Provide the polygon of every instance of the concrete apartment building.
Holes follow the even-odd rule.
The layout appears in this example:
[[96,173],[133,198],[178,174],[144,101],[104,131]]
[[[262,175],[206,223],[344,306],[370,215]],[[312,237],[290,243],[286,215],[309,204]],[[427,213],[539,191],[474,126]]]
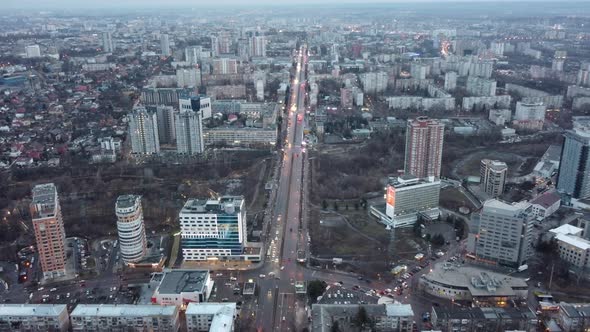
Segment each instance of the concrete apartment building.
[[468,243],[468,251],[472,251],[478,259],[495,264],[503,265],[513,267],[518,267],[525,264],[531,252],[532,235],[533,225],[535,220],[531,204],[526,202],[520,202],[511,204],[495,199],[485,201],[479,214],[472,216],[473,220],[472,224],[479,227],[474,230],[477,234],[471,234]]
[[142,208],[141,203],[141,196],[135,195],[123,195],[118,197],[116,204],[117,228],[121,257],[125,263],[134,263],[143,259],[147,251],[147,242]]
[[213,71],[214,74],[219,74],[223,75],[230,74],[237,74],[238,72],[238,67],[237,60],[232,58],[219,58],[212,61]]
[[402,304],[397,302],[389,304],[313,304],[311,311],[312,323],[311,332],[327,332],[332,331],[336,321],[340,331],[351,331],[356,329],[353,322],[354,318],[361,307],[365,309],[368,317],[375,322],[373,331],[383,332],[388,331],[408,332],[415,331],[414,316],[414,312],[409,304]]
[[44,332],[50,331],[57,332],[67,332],[70,324],[67,305],[63,304],[0,304],[0,331]]
[[188,332],[206,332],[210,331],[221,332],[233,332],[235,327],[235,320],[237,313],[236,303],[189,303],[186,309],[186,326]]
[[40,263],[44,278],[48,279],[65,276],[66,272],[65,233],[59,200],[56,186],[52,183],[35,185],[32,191],[32,201],[30,205],[30,209]]
[[475,332],[519,331],[530,332],[534,332],[538,331],[539,320],[534,312],[528,308],[511,308],[489,307],[480,308],[462,307],[453,307],[448,308],[438,307],[433,307],[431,318],[432,323],[435,330],[446,332],[458,331]]
[[178,331],[180,326],[179,315],[179,308],[174,305],[127,305],[123,304],[119,305],[103,304],[94,305],[86,304],[78,304],[71,314],[71,319],[72,331],[109,331],[133,331],[174,332]]
[[474,96],[496,96],[496,88],[497,82],[494,80],[473,76],[469,76],[467,80],[466,90],[470,94]]
[[413,120],[408,120],[406,135],[405,160],[405,175],[413,175],[419,178],[434,177],[440,177],[441,164],[444,135],[444,124],[436,120],[425,117],[419,117]]
[[496,198],[500,196],[504,191],[507,175],[507,163],[496,160],[482,159],[480,165],[480,182],[481,190],[492,198]]

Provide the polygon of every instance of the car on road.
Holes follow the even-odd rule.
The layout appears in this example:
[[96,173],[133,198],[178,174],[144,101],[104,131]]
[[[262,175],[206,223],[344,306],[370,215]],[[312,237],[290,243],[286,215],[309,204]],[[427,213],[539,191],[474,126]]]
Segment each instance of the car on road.
[[222,273],[218,273],[214,276],[219,277],[223,276],[223,274]]
[[39,286],[38,291],[43,291],[44,289],[44,287],[40,287]]
[[259,278],[263,279],[267,276],[265,274],[261,274],[260,273]]
[[50,292],[54,292],[57,291],[57,288],[52,288],[51,287]]

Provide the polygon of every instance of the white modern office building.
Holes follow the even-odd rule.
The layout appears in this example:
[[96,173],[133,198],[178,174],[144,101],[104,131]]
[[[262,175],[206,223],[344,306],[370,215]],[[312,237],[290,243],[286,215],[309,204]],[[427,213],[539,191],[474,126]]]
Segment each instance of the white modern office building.
[[141,196],[135,195],[123,195],[118,197],[116,204],[117,227],[120,252],[122,259],[125,263],[134,263],[139,261],[145,257],[147,250],[147,244],[145,228],[141,202]]
[[0,331],[16,331],[39,332],[53,331],[56,332],[64,332],[68,331],[69,325],[69,317],[66,304],[0,304]]
[[237,313],[236,303],[189,303],[186,310],[186,326],[188,332],[205,332],[209,331],[222,332],[233,332],[235,327],[234,323]]
[[191,199],[187,201],[179,215],[181,234],[181,244],[184,261],[215,259],[244,259],[244,244],[246,240],[246,214],[244,197],[238,196],[223,196],[217,199]]
[[174,332],[178,331],[180,327],[179,314],[179,308],[174,305],[137,305],[115,304],[78,304],[71,314],[71,319],[72,331],[131,331]]

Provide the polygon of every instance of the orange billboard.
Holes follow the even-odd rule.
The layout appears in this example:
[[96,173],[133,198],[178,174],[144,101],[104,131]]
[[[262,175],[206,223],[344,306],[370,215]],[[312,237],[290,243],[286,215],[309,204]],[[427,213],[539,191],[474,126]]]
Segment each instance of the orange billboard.
[[386,199],[387,205],[395,206],[395,188],[392,186],[388,186],[387,190],[387,194]]

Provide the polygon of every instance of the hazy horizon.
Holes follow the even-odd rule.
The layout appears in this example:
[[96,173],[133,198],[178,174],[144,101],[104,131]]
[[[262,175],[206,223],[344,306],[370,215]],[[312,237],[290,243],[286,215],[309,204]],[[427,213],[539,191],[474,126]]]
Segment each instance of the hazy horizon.
[[511,0],[440,0],[436,1],[430,0],[372,0],[368,1],[356,0],[322,0],[318,1],[310,0],[292,0],[287,3],[270,0],[254,0],[246,2],[242,0],[218,0],[214,2],[203,0],[128,0],[124,1],[118,0],[103,0],[99,2],[84,2],[73,0],[8,0],[2,5],[6,9],[21,9],[27,7],[31,7],[41,9],[66,9],[83,8],[130,7],[168,7],[172,6],[176,7],[180,6],[184,7],[201,6],[206,7],[235,6],[285,6],[308,5],[320,6],[325,5],[366,5],[381,4],[385,5],[390,4],[427,4],[438,5],[442,3],[456,3],[468,5],[480,3],[511,3],[518,4],[524,2],[538,2],[554,4],[573,3],[586,3],[590,4],[590,1],[570,0],[557,1],[551,0],[523,0],[519,1]]

